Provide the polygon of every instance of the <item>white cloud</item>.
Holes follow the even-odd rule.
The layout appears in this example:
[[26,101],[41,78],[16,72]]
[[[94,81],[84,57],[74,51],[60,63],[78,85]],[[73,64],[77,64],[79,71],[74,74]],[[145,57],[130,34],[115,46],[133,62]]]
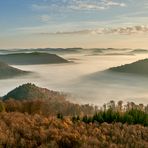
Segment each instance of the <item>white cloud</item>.
[[36,34],[45,35],[70,35],[70,34],[72,35],[77,34],[81,35],[88,34],[115,34],[126,35],[139,34],[144,33],[148,33],[148,26],[140,25],[136,26],[132,26],[112,28],[107,28],[91,29],[80,30],[72,31],[66,31],[62,32],[64,31],[50,32],[42,32]]
[[125,7],[126,5],[125,3],[121,2],[118,1],[120,0],[55,0],[57,1],[51,0],[47,0],[42,3],[38,4],[33,4],[32,7],[33,9],[40,10],[48,10],[56,8],[56,12],[57,11],[61,9],[65,9],[78,10],[102,10],[107,9],[113,7]]
[[104,10],[105,8],[106,7],[97,5],[93,4],[90,4],[82,3],[82,4],[70,6],[71,9],[76,10]]
[[117,2],[109,0],[105,0],[106,4],[105,2],[105,5],[110,6],[116,6],[125,7],[126,5],[126,4],[122,2],[121,4],[121,2]]
[[50,16],[46,14],[39,16],[39,20],[41,20],[41,22],[49,22],[50,20]]

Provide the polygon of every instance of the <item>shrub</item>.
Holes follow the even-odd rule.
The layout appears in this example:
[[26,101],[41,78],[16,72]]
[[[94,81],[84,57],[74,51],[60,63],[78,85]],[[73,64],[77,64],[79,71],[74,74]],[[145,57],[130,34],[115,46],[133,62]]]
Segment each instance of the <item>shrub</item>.
[[6,111],[5,110],[5,106],[3,102],[1,100],[0,103],[0,112]]

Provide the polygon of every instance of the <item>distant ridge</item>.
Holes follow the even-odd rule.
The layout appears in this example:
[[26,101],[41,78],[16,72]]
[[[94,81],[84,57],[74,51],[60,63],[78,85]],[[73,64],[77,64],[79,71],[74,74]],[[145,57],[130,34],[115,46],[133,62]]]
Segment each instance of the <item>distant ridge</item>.
[[30,72],[24,71],[23,71],[19,69],[12,67],[5,63],[1,62],[0,63],[0,79],[5,79],[14,77],[27,74]]
[[134,49],[136,50],[132,50],[131,53],[136,53],[134,54],[142,53],[140,54],[147,53],[148,53],[148,50],[146,49]]
[[30,53],[18,53],[8,54],[0,55],[0,60],[9,64],[22,65],[27,65],[42,64],[47,64],[62,63],[68,63],[68,61],[61,57],[56,55],[56,54],[43,53],[37,52],[34,52]]
[[106,71],[109,71],[115,72],[126,73],[130,73],[135,74],[148,76],[148,59],[144,59],[142,60],[141,60],[134,62],[130,64],[126,64],[121,66],[111,68]]

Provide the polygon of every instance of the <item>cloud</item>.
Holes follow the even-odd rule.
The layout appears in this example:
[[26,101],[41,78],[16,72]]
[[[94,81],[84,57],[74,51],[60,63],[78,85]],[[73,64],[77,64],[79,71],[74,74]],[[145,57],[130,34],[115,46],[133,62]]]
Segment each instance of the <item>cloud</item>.
[[74,31],[67,31],[61,32],[63,31],[53,32],[42,32],[36,34],[45,35],[73,35],[78,34],[78,35],[93,34],[91,35],[96,34],[115,34],[126,35],[139,34],[144,33],[148,33],[148,26],[140,25],[136,26],[125,27],[111,28],[107,28],[91,29],[80,30]]
[[63,10],[67,9],[76,10],[102,10],[107,9],[113,7],[125,7],[126,5],[125,3],[121,2],[118,1],[120,0],[47,0],[42,3],[38,4],[33,4],[32,7],[33,9],[40,10],[48,10],[52,9],[51,10],[55,9],[57,11],[63,9]]
[[87,9],[85,10],[89,9],[88,10],[92,9],[99,10],[107,9],[113,7],[124,7],[127,5],[125,3],[117,2],[116,2],[112,0],[107,0],[93,1],[94,0],[90,1],[91,0],[87,1],[79,0],[81,1],[77,1],[75,7],[78,9],[85,9],[83,10]]
[[121,2],[117,2],[110,0],[106,0],[104,1],[106,6],[116,6],[125,7],[127,5],[125,3]]
[[91,30],[79,30],[77,31],[67,31],[61,32],[63,31],[58,31],[54,33],[53,31],[53,33],[49,32],[50,33],[47,32],[43,32],[38,34],[45,35],[62,35],[66,34],[64,35],[73,34],[90,34],[91,32]]
[[109,29],[111,30],[107,33],[115,33],[125,35],[137,34],[142,33],[148,33],[148,26],[146,26],[140,25],[142,26],[138,25],[140,26],[125,27],[121,27],[114,29]]
[[46,14],[39,16],[39,20],[42,22],[49,22],[50,20],[50,16]]

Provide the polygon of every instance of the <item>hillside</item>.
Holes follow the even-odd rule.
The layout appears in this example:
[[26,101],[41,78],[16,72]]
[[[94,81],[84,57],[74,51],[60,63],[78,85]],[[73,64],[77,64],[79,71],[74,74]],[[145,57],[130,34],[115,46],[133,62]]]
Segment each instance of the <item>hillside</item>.
[[18,87],[11,91],[6,95],[3,98],[6,100],[10,98],[14,98],[16,100],[31,100],[38,99],[43,100],[41,99],[45,100],[50,99],[54,97],[55,99],[58,96],[62,97],[65,95],[59,95],[61,94],[55,91],[52,91],[45,88],[41,88],[34,85],[35,84],[28,83],[26,84],[24,84]]
[[115,72],[128,73],[141,75],[148,76],[148,59],[142,59],[144,60],[140,60],[130,64],[126,64],[121,66],[111,68],[106,71],[109,71]]
[[[27,102],[13,102],[12,100],[8,102],[0,102],[0,130],[1,128],[0,141],[1,139],[0,147],[29,147],[31,148],[36,147],[42,147],[49,148],[47,147],[56,148],[86,148],[97,147],[101,148],[108,147],[114,148],[118,147],[125,148],[123,147],[143,148],[147,148],[148,142],[148,106],[145,106],[142,104],[137,105],[132,102],[127,104],[123,106],[121,101],[118,102],[118,105],[115,105],[113,101],[110,101],[110,103],[104,105],[104,110],[99,111],[92,116],[84,116],[80,114],[78,116],[74,115],[63,116],[62,114],[57,114],[57,116],[50,116],[52,111],[45,115],[41,112],[40,103],[41,102],[31,102],[27,104]],[[40,112],[29,112],[38,109],[40,108]],[[24,107],[22,106],[25,105],[24,111],[23,113],[20,109]],[[76,108],[71,107],[69,110],[75,110]],[[85,106],[88,111],[90,111],[88,106]],[[44,110],[48,107],[43,106]],[[69,105],[65,105],[66,108]],[[34,106],[30,106],[33,104],[34,103]]]
[[148,50],[146,49],[134,49],[136,50],[132,50],[131,53],[139,54],[143,54],[148,53]]
[[[28,83],[20,86],[11,91],[6,95],[2,97],[4,99],[2,99],[6,104],[7,111],[12,111],[27,112],[32,114],[42,112],[42,114],[47,115],[56,115],[57,113],[61,113],[64,115],[77,115],[86,113],[87,114],[93,114],[95,111],[94,107],[91,106],[87,104],[80,106],[82,105],[72,103],[67,100],[68,98],[65,94],[55,91],[49,90],[45,88],[41,88],[36,86],[33,84]],[[29,107],[31,109],[28,109],[28,105]]]
[[98,147],[102,148],[107,147],[113,148],[119,147],[123,148],[126,147],[141,148],[139,147],[147,148],[148,142],[148,105],[138,104],[138,105],[133,102],[128,102],[127,104],[123,104],[123,100],[116,103],[113,100],[106,104],[105,104],[99,109],[95,106],[73,104],[65,100],[65,96],[57,92],[51,91],[44,88],[37,87],[33,84],[28,83],[18,87],[6,95],[3,100],[0,101],[0,127],[1,131],[0,136],[0,147],[28,147],[32,148],[36,147],[67,148],[85,148]]
[[29,49],[31,48],[25,49],[13,49],[7,50],[9,49],[3,49],[5,50],[0,49],[0,53],[6,54],[7,53],[26,53],[33,52],[37,52],[44,53],[42,52],[46,53],[59,54],[68,54],[73,53],[71,54],[77,53],[81,53],[79,52],[83,51],[83,48],[79,48],[75,47],[77,48],[33,48]]
[[17,53],[0,55],[0,60],[9,64],[20,65],[27,65],[42,64],[47,64],[62,63],[68,63],[68,61],[59,56],[58,56],[55,54],[43,53],[37,52],[33,52],[31,53]]
[[19,69],[12,67],[5,63],[1,62],[0,63],[0,79],[5,79],[14,77],[24,75],[30,73],[26,71],[23,71]]

